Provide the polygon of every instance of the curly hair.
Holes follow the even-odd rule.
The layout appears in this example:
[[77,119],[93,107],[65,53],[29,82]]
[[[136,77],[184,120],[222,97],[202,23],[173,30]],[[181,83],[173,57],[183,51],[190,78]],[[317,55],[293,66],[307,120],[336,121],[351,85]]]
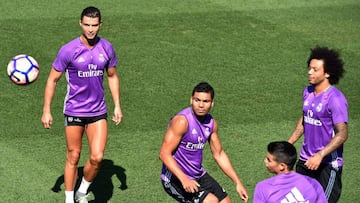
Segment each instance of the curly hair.
[[340,54],[337,50],[331,49],[327,47],[322,47],[316,46],[315,48],[311,49],[311,53],[307,62],[308,68],[312,59],[322,60],[324,63],[324,72],[330,75],[328,79],[331,85],[336,84],[337,84],[345,72],[344,67],[344,63],[342,59],[340,58]]

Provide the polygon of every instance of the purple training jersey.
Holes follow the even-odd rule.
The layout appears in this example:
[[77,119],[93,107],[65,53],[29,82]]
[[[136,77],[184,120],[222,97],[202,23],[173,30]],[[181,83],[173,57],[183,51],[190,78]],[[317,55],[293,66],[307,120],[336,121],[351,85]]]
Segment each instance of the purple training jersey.
[[[335,135],[334,124],[343,123],[348,123],[348,107],[346,97],[334,86],[332,86],[324,92],[317,95],[314,94],[314,86],[309,86],[304,90],[303,97],[304,140],[300,154],[300,159],[306,161],[310,157],[325,147]],[[343,166],[343,145],[335,151],[330,154],[323,159],[323,163],[326,163],[335,167]]]
[[61,72],[65,72],[66,78],[68,84],[67,89],[67,94],[64,103],[64,114],[72,116],[85,117],[91,117],[101,115],[107,112],[104,93],[103,80],[104,73],[106,72],[107,68],[111,68],[117,66],[117,60],[115,51],[110,43],[104,39],[100,38],[99,40],[93,48],[86,47],[80,40],[80,38],[77,38],[62,46],[57,56],[52,65],[55,70]]
[[295,172],[289,172],[291,173],[281,174],[277,175],[257,183],[254,192],[254,203],[328,203],[326,198],[322,187],[319,182],[314,179],[304,175],[299,174]]
[[[173,156],[179,166],[184,173],[191,179],[198,179],[203,176],[206,172],[202,165],[203,156],[203,152],[204,146],[211,135],[213,131],[214,121],[211,115],[207,114],[204,122],[200,123],[193,112],[191,108],[192,107],[188,107],[176,114],[185,116],[188,122],[188,128],[187,132],[183,135],[180,143]],[[168,182],[173,178],[171,172],[163,164],[161,179]]]

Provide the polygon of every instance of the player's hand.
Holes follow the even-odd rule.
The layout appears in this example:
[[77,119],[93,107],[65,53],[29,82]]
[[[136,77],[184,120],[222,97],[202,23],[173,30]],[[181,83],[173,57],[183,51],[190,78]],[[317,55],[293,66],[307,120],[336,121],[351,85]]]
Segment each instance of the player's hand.
[[246,190],[242,184],[237,184],[236,187],[236,189],[241,199],[246,203],[247,203],[249,198],[248,194]]
[[114,116],[112,117],[112,121],[114,121],[116,125],[119,125],[121,121],[123,116],[122,112],[120,108],[115,108],[114,111]]
[[304,165],[309,169],[312,170],[317,170],[319,167],[321,163],[323,158],[322,157],[319,153],[317,153],[315,154],[306,161]]
[[200,185],[197,181],[189,179],[186,180],[182,182],[183,188],[184,188],[186,192],[190,193],[194,193],[198,192]]
[[45,128],[49,129],[51,126],[53,122],[53,119],[51,113],[43,113],[42,118],[41,118],[44,128]]

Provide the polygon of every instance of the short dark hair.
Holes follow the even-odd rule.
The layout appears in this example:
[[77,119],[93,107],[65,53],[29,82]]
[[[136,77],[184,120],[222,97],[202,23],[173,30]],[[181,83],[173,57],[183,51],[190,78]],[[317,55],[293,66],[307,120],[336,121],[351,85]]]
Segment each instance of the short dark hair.
[[192,92],[192,96],[194,96],[195,92],[203,92],[210,93],[211,97],[211,99],[214,99],[215,93],[213,88],[209,83],[205,82],[201,82],[197,84],[194,88]]
[[86,16],[92,18],[97,18],[97,17],[99,18],[99,22],[101,22],[101,14],[99,9],[93,6],[90,6],[86,8],[82,11],[80,18],[81,21],[85,15]]
[[309,58],[307,62],[308,67],[309,67],[311,60],[314,59],[323,60],[324,64],[324,72],[330,75],[328,79],[331,85],[336,84],[338,83],[340,79],[343,75],[345,71],[343,65],[344,67],[344,63],[342,59],[340,59],[340,55],[339,51],[332,49],[327,48],[329,47],[324,47],[316,46],[315,48],[311,49],[311,52]]
[[269,143],[267,148],[268,152],[274,156],[276,161],[280,163],[284,163],[287,165],[288,169],[289,170],[293,170],[295,164],[297,159],[297,153],[296,149],[293,145],[286,141],[275,141],[277,142],[273,142]]

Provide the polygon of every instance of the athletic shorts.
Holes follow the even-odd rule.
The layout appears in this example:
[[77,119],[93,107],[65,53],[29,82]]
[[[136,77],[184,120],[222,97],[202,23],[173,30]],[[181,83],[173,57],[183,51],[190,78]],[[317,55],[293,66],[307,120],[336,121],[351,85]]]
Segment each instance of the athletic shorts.
[[341,193],[342,185],[341,177],[342,171],[342,167],[339,167],[335,168],[329,165],[325,164],[321,164],[318,170],[310,170],[304,165],[306,161],[299,160],[296,165],[296,172],[297,172],[301,174],[306,175],[315,179],[321,184],[324,190],[325,194],[326,197],[329,203],[334,203],[338,201],[340,197]]
[[177,178],[173,177],[171,181],[170,182],[166,182],[162,179],[162,184],[164,189],[171,197],[175,199],[179,202],[188,203],[202,203],[208,194],[211,193],[215,195],[219,200],[220,201],[227,197],[228,194],[226,192],[219,184],[216,180],[206,173],[206,174],[196,181],[200,184],[199,191],[195,193],[189,193],[185,191],[181,183]]
[[101,115],[92,117],[76,117],[67,115],[63,115],[65,116],[64,122],[64,126],[80,126],[84,127],[89,124],[92,123],[93,123],[102,119],[107,119],[107,115],[106,113]]

